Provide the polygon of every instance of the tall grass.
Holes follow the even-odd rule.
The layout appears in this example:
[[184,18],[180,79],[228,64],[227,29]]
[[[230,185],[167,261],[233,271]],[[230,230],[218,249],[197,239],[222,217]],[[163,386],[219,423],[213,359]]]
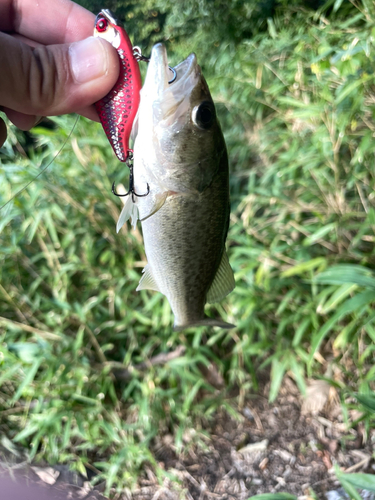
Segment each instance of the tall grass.
[[[365,394],[374,389],[374,226],[374,76],[372,60],[375,18],[372,4],[363,2],[347,18],[299,9],[280,10],[267,24],[269,31],[240,42],[220,41],[207,45],[204,31],[168,44],[175,62],[194,48],[202,65],[216,103],[230,151],[232,214],[228,238],[229,256],[238,283],[234,292],[217,307],[221,315],[238,326],[232,331],[199,328],[173,333],[170,307],[162,295],[147,291],[135,292],[145,260],[140,230],[123,229],[117,236],[114,229],[122,203],[110,194],[111,181],[126,180],[126,172],[118,165],[99,126],[81,119],[66,147],[45,173],[0,212],[0,427],[6,436],[26,448],[29,458],[71,462],[82,473],[91,467],[107,480],[107,488],[132,486],[143,463],[156,464],[151,450],[161,433],[173,433],[177,451],[201,438],[203,422],[221,405],[234,414],[248,392],[256,389],[258,368],[271,367],[270,400],[275,399],[285,373],[292,375],[303,393],[307,376],[320,376],[332,362],[342,371],[347,390]],[[75,117],[54,118],[55,129],[38,128],[32,132],[38,146],[33,151],[14,130],[1,152],[0,205],[33,177],[67,137]],[[155,356],[175,352],[181,355],[161,364],[155,363]],[[217,383],[204,375],[211,364],[216,368]],[[111,370],[122,370],[123,382],[116,382]],[[240,399],[228,398],[235,387]]]

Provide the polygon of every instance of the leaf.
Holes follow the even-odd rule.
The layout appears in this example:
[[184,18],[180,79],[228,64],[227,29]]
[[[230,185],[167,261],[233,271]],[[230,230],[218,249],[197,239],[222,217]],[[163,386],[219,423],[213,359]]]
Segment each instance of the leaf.
[[39,431],[40,427],[38,424],[30,424],[15,436],[13,439],[16,442],[22,441],[22,440]]
[[350,299],[344,302],[337,311],[325,324],[319,331],[318,333],[313,336],[310,355],[310,365],[312,362],[315,354],[324,338],[335,325],[343,318],[350,313],[357,312],[365,306],[369,304],[375,300],[375,291],[367,291],[361,293]]
[[36,374],[43,360],[43,358],[38,358],[34,363],[26,373],[26,374],[23,380],[19,386],[15,394],[12,399],[13,402],[17,401],[21,396],[25,388],[33,381]]
[[11,343],[8,347],[10,352],[14,352],[24,363],[28,363],[30,364],[36,360],[40,356],[41,346],[35,343],[27,342],[19,342],[17,343]]
[[304,333],[311,322],[311,317],[307,317],[302,320],[297,329],[295,332],[293,339],[292,344],[293,347],[297,347],[300,343]]
[[271,374],[271,383],[269,397],[270,402],[273,402],[276,398],[281,384],[287,368],[287,363],[285,359],[281,361],[276,358],[272,361]]
[[56,482],[60,474],[60,472],[56,470],[51,467],[46,467],[44,468],[32,466],[31,468],[36,475],[45,483],[50,485],[54,485]]
[[327,262],[325,258],[319,257],[305,262],[303,262],[292,267],[281,273],[282,278],[283,277],[288,277],[302,274],[307,271],[310,271],[318,267],[323,266],[325,267]]
[[325,380],[310,380],[307,389],[305,398],[304,398],[301,410],[302,414],[306,414],[317,413],[323,409],[329,398],[330,386]]
[[351,500],[363,500],[361,496],[353,486],[350,482],[346,481],[342,476],[337,478],[339,479],[339,480]]
[[304,370],[301,365],[296,359],[295,357],[291,355],[290,358],[290,370],[291,370],[293,374],[298,387],[302,395],[306,395],[306,385],[304,377]]
[[0,439],[0,444],[8,451],[14,455],[19,458],[21,458],[21,454],[18,451],[13,442],[4,435],[2,435]]
[[344,0],[335,0],[335,2],[333,8],[333,12],[336,12],[340,7],[343,1]]
[[196,383],[193,388],[189,391],[189,393],[186,397],[185,401],[183,405],[183,410],[186,414],[188,412],[199,390],[204,383],[204,379],[199,379]]
[[357,284],[345,283],[338,288],[324,304],[320,305],[318,313],[324,315],[332,310],[337,308],[338,304],[342,302],[346,298],[354,292],[358,288]]
[[375,413],[375,394],[363,394],[357,393],[355,396],[356,398],[365,408],[373,413]]
[[375,289],[375,277],[373,272],[369,269],[363,266],[357,265],[349,265],[344,264],[333,266],[314,277],[314,282],[321,284],[334,284],[338,285],[351,283],[356,285]]
[[317,242],[322,239],[322,238],[336,229],[336,225],[335,223],[331,223],[324,226],[320,228],[314,233],[310,235],[306,238],[304,239],[303,244],[305,246],[309,246]]
[[337,97],[335,100],[335,105],[337,105],[342,102],[342,101],[359,87],[364,85],[364,83],[368,81],[370,77],[366,76],[365,76],[361,78],[363,79],[358,79],[347,85],[343,85],[339,90]]
[[363,489],[369,491],[375,492],[375,475],[362,473],[354,473],[348,474],[342,473],[339,478],[340,481],[344,480],[347,483],[353,486],[357,489]]

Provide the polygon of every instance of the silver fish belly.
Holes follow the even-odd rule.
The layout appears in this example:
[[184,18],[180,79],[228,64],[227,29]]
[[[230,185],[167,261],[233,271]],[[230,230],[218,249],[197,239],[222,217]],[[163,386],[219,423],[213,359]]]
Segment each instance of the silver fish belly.
[[175,317],[175,329],[183,329],[191,326],[208,325],[229,328],[234,326],[221,320],[205,317],[204,310],[205,302],[217,302],[227,295],[235,286],[233,274],[225,249],[230,214],[228,157],[224,140],[210,93],[194,53],[176,67],[177,80],[169,85],[168,61],[165,47],[160,43],[153,48],[144,86],[142,90],[138,121],[138,133],[134,148],[135,190],[142,193],[148,183],[151,192],[147,197],[128,200],[119,221],[120,227],[130,215],[135,218],[135,205],[141,220],[146,254],[148,262],[137,290],[148,289],[160,291],[167,297]]

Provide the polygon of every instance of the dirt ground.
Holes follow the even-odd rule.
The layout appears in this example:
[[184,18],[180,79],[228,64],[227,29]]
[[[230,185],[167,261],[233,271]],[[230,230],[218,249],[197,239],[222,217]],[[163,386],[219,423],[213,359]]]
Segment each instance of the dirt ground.
[[[306,399],[302,400],[292,380],[287,378],[275,403],[270,405],[267,398],[268,390],[266,385],[261,393],[248,399],[242,411],[242,419],[238,420],[231,417],[224,411],[216,416],[204,429],[210,437],[205,440],[205,446],[197,448],[190,443],[193,434],[184,436],[188,449],[183,456],[177,456],[174,450],[172,436],[166,434],[156,442],[153,450],[159,463],[174,479],[167,479],[160,485],[151,469],[146,467],[136,490],[115,495],[115,500],[246,500],[250,497],[262,493],[288,492],[306,500],[315,494],[318,499],[337,500],[345,497],[334,476],[333,465],[337,463],[343,471],[375,473],[375,467],[372,457],[375,440],[375,429],[368,434],[360,423],[354,430],[345,425],[337,395],[324,381],[311,381]],[[7,471],[11,469],[17,478],[17,484],[26,477],[29,485],[26,495],[17,493],[6,498],[13,500],[34,500],[45,497],[32,495],[36,486],[49,490],[50,498],[78,500],[104,500],[102,484],[94,491],[83,479],[68,471],[68,466],[27,468],[21,464],[5,467],[0,448],[0,462]],[[348,416],[353,422],[360,415],[356,410]],[[0,477],[0,499],[3,500],[1,481],[5,481],[3,473]],[[367,499],[374,497],[363,495]]]

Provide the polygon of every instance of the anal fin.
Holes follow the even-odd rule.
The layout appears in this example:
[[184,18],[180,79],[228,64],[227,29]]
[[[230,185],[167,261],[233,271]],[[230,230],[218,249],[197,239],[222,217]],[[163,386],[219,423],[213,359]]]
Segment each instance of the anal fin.
[[147,264],[143,270],[143,275],[141,278],[137,288],[136,287],[136,291],[144,290],[146,289],[150,290],[159,291],[158,285],[157,285],[153,275],[150,268],[148,264]]
[[207,294],[207,302],[212,303],[218,302],[231,292],[235,287],[235,282],[234,278],[233,271],[229,263],[229,260],[225,249],[224,249],[222,257],[220,264],[210,288]]
[[183,325],[174,325],[174,330],[177,331],[182,331],[188,328],[195,327],[207,326],[208,327],[218,327],[226,329],[230,329],[235,328],[237,327],[233,324],[228,323],[223,321],[219,319],[209,318],[207,317],[203,319],[198,321],[193,321],[192,323],[188,323]]

